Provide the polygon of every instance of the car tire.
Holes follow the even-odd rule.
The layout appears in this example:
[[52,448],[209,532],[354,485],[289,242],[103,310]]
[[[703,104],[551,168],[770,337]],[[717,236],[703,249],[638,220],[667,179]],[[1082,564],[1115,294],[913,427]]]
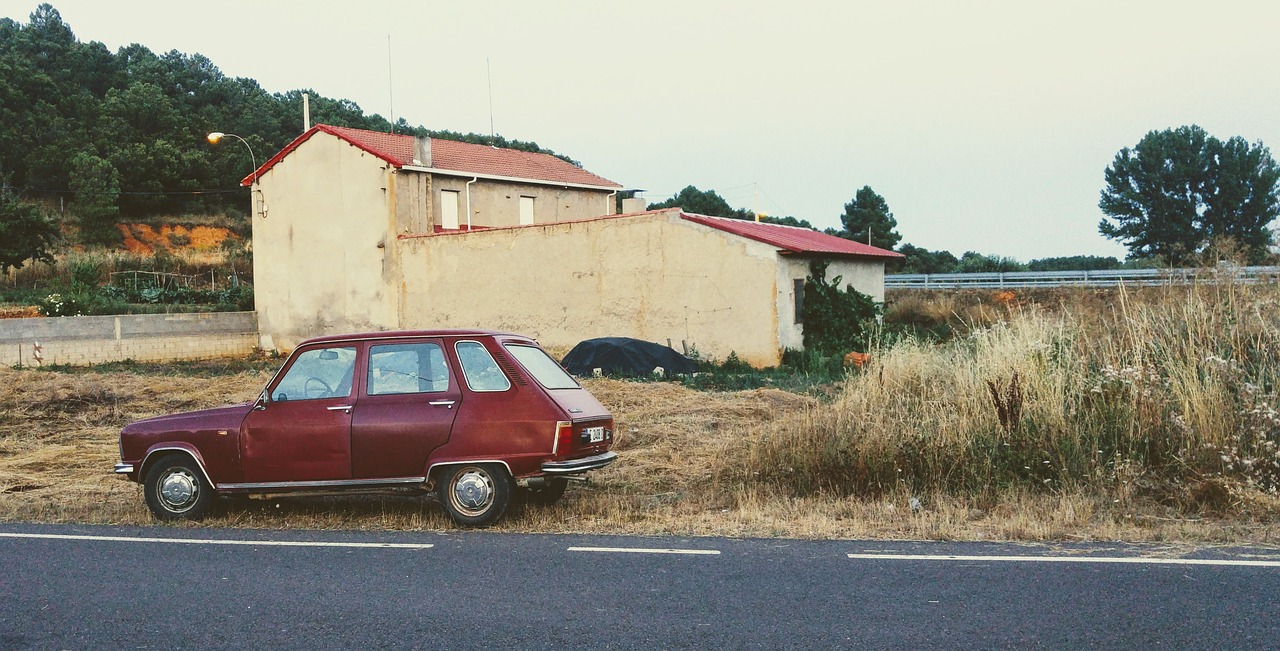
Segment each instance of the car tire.
[[199,519],[207,514],[216,496],[214,489],[208,482],[199,466],[188,456],[174,453],[159,460],[147,471],[144,483],[145,502],[157,519],[166,521]]
[[524,490],[526,502],[533,505],[546,507],[553,505],[559,501],[564,494],[568,484],[568,479],[561,477],[552,477],[547,479],[547,483],[543,488],[535,489],[529,488]]
[[496,464],[462,464],[445,468],[437,497],[454,524],[466,527],[487,527],[496,522],[505,512],[511,500],[511,481],[504,468]]

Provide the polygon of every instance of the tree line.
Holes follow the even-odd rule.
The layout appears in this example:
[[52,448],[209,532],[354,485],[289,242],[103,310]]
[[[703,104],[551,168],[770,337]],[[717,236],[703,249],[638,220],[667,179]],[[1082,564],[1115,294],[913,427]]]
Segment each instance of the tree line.
[[251,78],[225,76],[207,56],[171,51],[158,54],[137,43],[111,51],[99,41],[81,42],[51,4],[40,4],[24,25],[8,18],[0,19],[0,156],[0,180],[4,192],[66,209],[78,216],[89,240],[111,240],[116,220],[171,214],[244,214],[247,202],[238,182],[253,169],[249,152],[234,142],[211,147],[205,135],[217,131],[237,134],[249,142],[260,163],[303,132],[302,94],[309,94],[312,122],[480,143],[557,155],[530,142],[411,126],[402,118],[393,125],[379,114],[367,115],[354,101],[326,97],[307,88],[272,94]]
[[[958,257],[947,250],[933,251],[907,243],[902,244],[896,221],[885,199],[868,186],[859,189],[840,215],[841,229],[827,228],[825,233],[899,252],[905,258],[889,262],[888,271],[902,273],[960,273],[1034,271],[1098,270],[1195,265],[1223,256],[1254,264],[1274,259],[1275,232],[1270,227],[1280,212],[1280,169],[1263,143],[1250,143],[1238,136],[1222,141],[1195,125],[1149,132],[1134,148],[1123,148],[1105,171],[1099,206],[1104,215],[1098,226],[1100,234],[1124,244],[1129,251],[1124,262],[1114,257],[1082,255],[1039,259],[1024,263],[1012,258],[969,251]],[[757,216],[746,209],[734,209],[713,190],[704,191],[690,185],[668,199],[651,205],[650,209],[676,207],[702,214],[750,220]],[[808,221],[791,217],[762,217],[762,221],[814,229]]]
[[[52,4],[40,4],[25,24],[0,18],[0,180],[0,271],[29,259],[48,259],[60,226],[28,206],[33,199],[71,213],[84,241],[112,242],[117,221],[175,214],[224,214],[244,219],[247,202],[238,183],[253,167],[249,152],[233,143],[211,147],[204,137],[212,131],[236,133],[263,158],[282,148],[302,131],[302,95],[308,93],[314,122],[462,141],[552,154],[577,165],[572,159],[529,142],[413,126],[401,117],[394,125],[378,114],[367,115],[356,103],[301,89],[271,94],[251,78],[228,78],[205,56],[174,51],[158,54],[137,43],[111,51],[101,42],[80,42]],[[1270,226],[1280,211],[1276,188],[1280,170],[1265,146],[1236,137],[1221,141],[1194,125],[1148,133],[1135,147],[1122,149],[1104,173],[1099,231],[1130,249],[1126,260],[1086,255],[1026,262],[970,251],[959,256],[903,243],[887,201],[869,186],[859,189],[840,215],[841,226],[825,232],[900,252],[906,257],[890,270],[926,273],[1166,266],[1193,263],[1222,246],[1253,263],[1266,259],[1275,240]],[[651,208],[678,206],[695,213],[754,220],[752,212],[733,208],[713,190],[703,191],[691,185]],[[766,216],[763,221],[808,228],[813,224],[792,216]]]

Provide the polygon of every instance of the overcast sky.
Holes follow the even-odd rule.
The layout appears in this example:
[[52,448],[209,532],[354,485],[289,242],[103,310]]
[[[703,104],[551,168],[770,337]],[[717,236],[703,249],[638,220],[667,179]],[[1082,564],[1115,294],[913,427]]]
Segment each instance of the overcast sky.
[[[865,184],[885,197],[906,241],[922,247],[1032,258],[1078,254],[1123,255],[1125,249],[1097,234],[1103,172],[1121,148],[1134,145],[1146,132],[1195,123],[1222,139],[1237,135],[1280,147],[1280,40],[1275,37],[1280,4],[1266,1],[1162,2],[908,1],[857,2],[757,1],[535,2],[341,2],[58,0],[52,3],[82,41],[100,40],[113,50],[136,41],[159,53],[173,49],[208,56],[226,75],[252,77],[272,93],[307,87],[329,97],[351,99],[365,110],[433,128],[488,133],[491,124],[485,60],[489,60],[494,128],[506,137],[533,141],[580,161],[587,169],[660,201],[687,185],[716,190],[735,206],[806,219],[820,227],[838,226],[843,206]],[[0,13],[25,24],[37,1],[0,0]]]

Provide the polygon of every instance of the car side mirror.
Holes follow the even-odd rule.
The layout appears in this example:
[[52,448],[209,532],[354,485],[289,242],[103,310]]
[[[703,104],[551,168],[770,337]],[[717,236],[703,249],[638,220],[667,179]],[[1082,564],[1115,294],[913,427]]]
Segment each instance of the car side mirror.
[[265,391],[259,395],[254,404],[253,410],[265,410],[268,402],[268,397]]

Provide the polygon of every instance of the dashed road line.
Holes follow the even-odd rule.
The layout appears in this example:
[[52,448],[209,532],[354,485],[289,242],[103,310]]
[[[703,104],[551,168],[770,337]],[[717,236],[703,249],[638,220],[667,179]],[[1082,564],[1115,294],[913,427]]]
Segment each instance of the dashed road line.
[[280,541],[170,538],[115,536],[68,535],[54,534],[16,533],[0,532],[0,537],[9,538],[117,542],[188,544],[221,545],[304,547],[365,548],[414,549],[431,549],[434,544],[388,543],[335,542],[315,541]]
[[569,547],[567,551],[576,552],[621,553],[675,554],[692,555],[719,555],[721,552],[717,550],[695,549],[648,548],[626,548],[604,547]]
[[901,554],[849,553],[847,558],[863,560],[894,560],[984,562],[1078,563],[1117,564],[1232,566],[1265,567],[1280,567],[1280,561],[1221,559],[1156,558],[1136,557],[1049,556],[984,556],[962,555],[921,555]]

